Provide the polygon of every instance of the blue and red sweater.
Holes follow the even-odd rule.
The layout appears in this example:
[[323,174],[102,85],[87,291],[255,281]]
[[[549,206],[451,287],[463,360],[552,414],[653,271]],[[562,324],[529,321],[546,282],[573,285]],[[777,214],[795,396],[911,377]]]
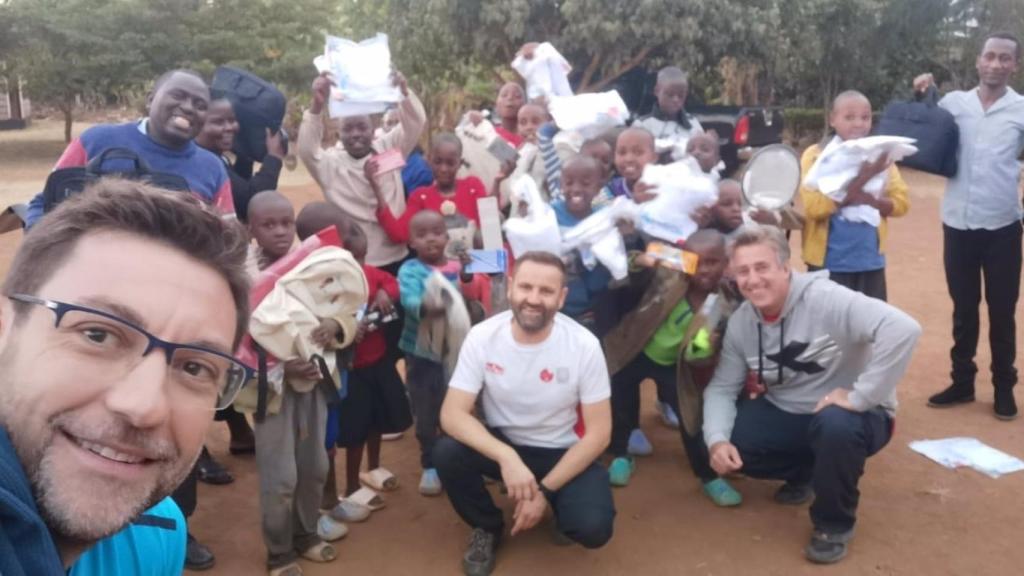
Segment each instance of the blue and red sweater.
[[[234,214],[230,181],[223,163],[216,155],[200,147],[191,141],[182,149],[172,149],[157,143],[146,133],[144,124],[139,122],[121,124],[108,124],[92,126],[69,144],[55,166],[54,170],[83,166],[107,149],[117,147],[131,149],[156,172],[178,175],[186,179],[192,192],[206,202],[216,207],[226,214]],[[26,220],[30,227],[43,215],[43,199],[40,193],[30,203]],[[118,167],[118,163],[126,162],[111,160],[111,167]]]

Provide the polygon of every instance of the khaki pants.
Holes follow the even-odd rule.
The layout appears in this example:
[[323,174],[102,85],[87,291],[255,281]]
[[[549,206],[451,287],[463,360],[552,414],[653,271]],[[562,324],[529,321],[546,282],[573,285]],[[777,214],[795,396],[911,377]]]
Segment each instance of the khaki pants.
[[256,459],[260,483],[260,499],[263,535],[268,552],[268,566],[272,568],[282,566],[296,560],[299,553],[319,543],[317,528],[323,487],[326,480],[328,463],[325,445],[327,406],[323,394],[317,389],[304,393],[297,393],[285,383],[280,412],[266,415],[264,420],[255,424]]

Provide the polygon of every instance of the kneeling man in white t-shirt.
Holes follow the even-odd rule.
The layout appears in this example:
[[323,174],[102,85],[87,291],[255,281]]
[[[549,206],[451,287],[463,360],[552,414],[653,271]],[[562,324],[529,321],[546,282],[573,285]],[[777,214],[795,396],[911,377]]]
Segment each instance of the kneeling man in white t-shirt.
[[[559,312],[567,294],[564,265],[557,256],[540,252],[527,252],[518,259],[507,291],[511,310],[499,314],[474,327],[465,341],[441,412],[441,426],[449,436],[437,441],[433,460],[455,511],[474,529],[462,565],[467,576],[490,575],[504,526],[502,511],[496,507],[484,484],[484,476],[503,480],[516,506],[511,536],[533,528],[551,507],[561,535],[588,548],[602,547],[612,536],[615,511],[606,469],[595,461],[609,444],[611,428],[609,376],[599,341],[587,330]],[[473,415],[479,395],[483,421]]]

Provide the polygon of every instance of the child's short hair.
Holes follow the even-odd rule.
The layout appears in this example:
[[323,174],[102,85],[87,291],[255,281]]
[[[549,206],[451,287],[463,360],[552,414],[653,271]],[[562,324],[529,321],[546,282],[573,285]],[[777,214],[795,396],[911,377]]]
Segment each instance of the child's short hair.
[[651,148],[653,151],[655,148],[655,137],[651,131],[642,126],[635,124],[618,132],[613,150],[617,147],[618,143],[622,136],[628,133],[635,133],[644,135],[649,139]]
[[343,243],[345,238],[353,233],[352,229],[359,227],[350,216],[334,204],[322,201],[308,203],[299,213],[296,219],[296,232],[301,241],[332,225],[337,227],[339,235]]
[[660,69],[657,75],[657,83],[678,82],[688,82],[688,74],[676,66],[667,66]]
[[439,146],[448,144],[456,147],[461,156],[463,149],[462,141],[453,133],[449,132],[442,132],[435,135],[431,138],[431,151]]

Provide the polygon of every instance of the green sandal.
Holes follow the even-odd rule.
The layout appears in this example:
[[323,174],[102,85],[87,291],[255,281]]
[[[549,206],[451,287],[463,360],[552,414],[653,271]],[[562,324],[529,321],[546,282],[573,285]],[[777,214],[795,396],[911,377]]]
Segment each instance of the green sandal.
[[612,462],[609,468],[609,478],[611,486],[623,487],[627,486],[636,467],[635,460],[631,457],[617,457]]
[[717,507],[733,507],[742,504],[742,495],[729,484],[725,479],[718,478],[709,482],[703,484],[703,491]]

